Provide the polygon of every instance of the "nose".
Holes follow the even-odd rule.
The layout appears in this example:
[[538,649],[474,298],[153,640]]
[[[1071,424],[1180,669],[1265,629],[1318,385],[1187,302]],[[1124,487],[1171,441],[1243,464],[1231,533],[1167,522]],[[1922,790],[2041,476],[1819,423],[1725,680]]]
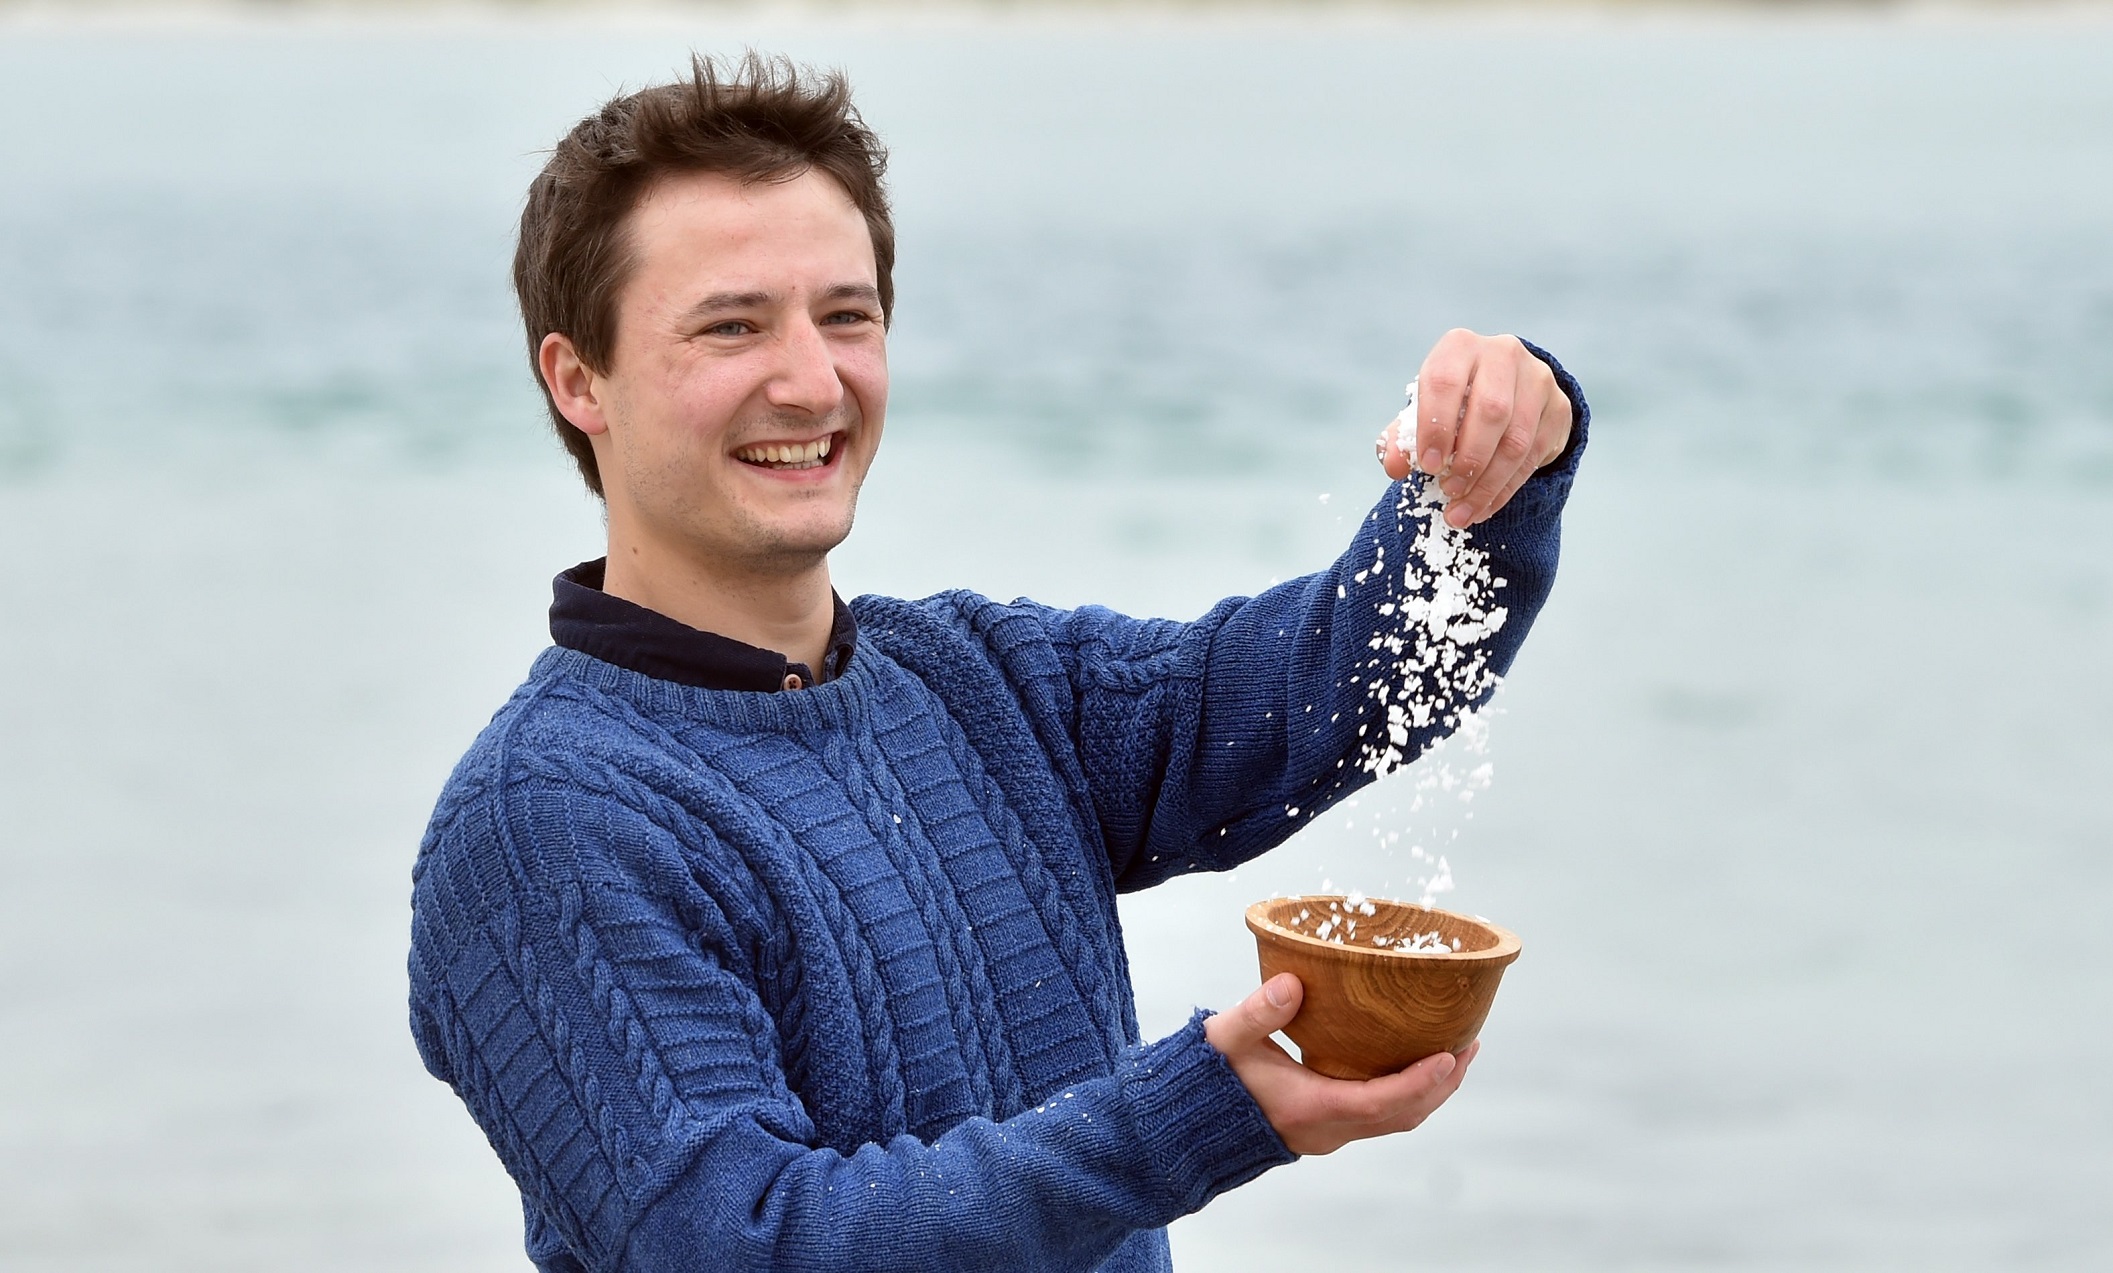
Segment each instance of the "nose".
[[845,388],[836,368],[834,355],[827,339],[813,320],[801,315],[782,328],[778,344],[779,361],[766,387],[766,399],[775,407],[825,416],[835,411],[843,401]]

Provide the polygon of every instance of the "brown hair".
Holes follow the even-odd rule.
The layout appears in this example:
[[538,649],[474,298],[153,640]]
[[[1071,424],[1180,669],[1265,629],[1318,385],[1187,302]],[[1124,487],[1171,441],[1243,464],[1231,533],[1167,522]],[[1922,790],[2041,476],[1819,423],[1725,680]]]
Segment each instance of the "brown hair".
[[[832,177],[861,212],[872,238],[883,317],[892,316],[894,233],[883,182],[887,153],[852,105],[849,86],[840,72],[821,73],[751,51],[733,68],[693,54],[689,77],[615,98],[576,125],[556,147],[529,189],[514,256],[513,282],[525,325],[532,370],[547,333],[569,336],[584,365],[606,373],[615,349],[618,297],[635,261],[626,228],[629,215],[655,180],[670,173],[715,171],[752,183],[785,180],[816,169]],[[601,477],[587,436],[563,417],[536,369],[552,422],[593,493],[602,495]]]

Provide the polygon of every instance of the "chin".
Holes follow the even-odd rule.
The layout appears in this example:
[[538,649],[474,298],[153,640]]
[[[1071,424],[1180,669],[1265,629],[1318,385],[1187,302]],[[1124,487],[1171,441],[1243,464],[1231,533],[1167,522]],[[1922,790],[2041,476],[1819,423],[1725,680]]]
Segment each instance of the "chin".
[[804,566],[825,557],[848,537],[852,524],[849,516],[824,522],[756,528],[757,533],[751,541],[756,557]]

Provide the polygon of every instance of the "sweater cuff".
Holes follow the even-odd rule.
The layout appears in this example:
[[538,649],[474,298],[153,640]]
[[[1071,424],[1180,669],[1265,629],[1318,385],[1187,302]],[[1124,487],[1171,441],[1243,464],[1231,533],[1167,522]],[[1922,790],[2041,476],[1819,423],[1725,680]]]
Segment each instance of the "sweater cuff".
[[1552,354],[1529,341],[1519,338],[1526,351],[1550,368],[1560,390],[1569,402],[1573,417],[1571,433],[1565,448],[1558,456],[1536,470],[1535,477],[1562,475],[1565,479],[1574,474],[1589,432],[1590,408],[1579,383]]
[[1141,1137],[1152,1153],[1178,1214],[1191,1214],[1219,1195],[1297,1157],[1287,1149],[1226,1060],[1206,1038],[1202,1025],[1209,1013],[1199,1010],[1182,1030],[1132,1052],[1123,1080]]

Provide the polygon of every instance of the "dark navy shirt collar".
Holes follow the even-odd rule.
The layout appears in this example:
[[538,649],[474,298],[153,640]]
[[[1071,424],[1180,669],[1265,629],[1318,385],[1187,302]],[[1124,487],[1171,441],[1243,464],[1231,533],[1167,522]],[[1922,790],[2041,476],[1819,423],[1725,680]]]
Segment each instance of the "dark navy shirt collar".
[[651,677],[706,689],[764,691],[797,688],[843,675],[858,636],[856,622],[844,601],[833,593],[834,618],[820,678],[803,663],[789,662],[784,655],[695,628],[603,591],[606,558],[583,563],[555,577],[550,618],[551,637],[556,644]]

